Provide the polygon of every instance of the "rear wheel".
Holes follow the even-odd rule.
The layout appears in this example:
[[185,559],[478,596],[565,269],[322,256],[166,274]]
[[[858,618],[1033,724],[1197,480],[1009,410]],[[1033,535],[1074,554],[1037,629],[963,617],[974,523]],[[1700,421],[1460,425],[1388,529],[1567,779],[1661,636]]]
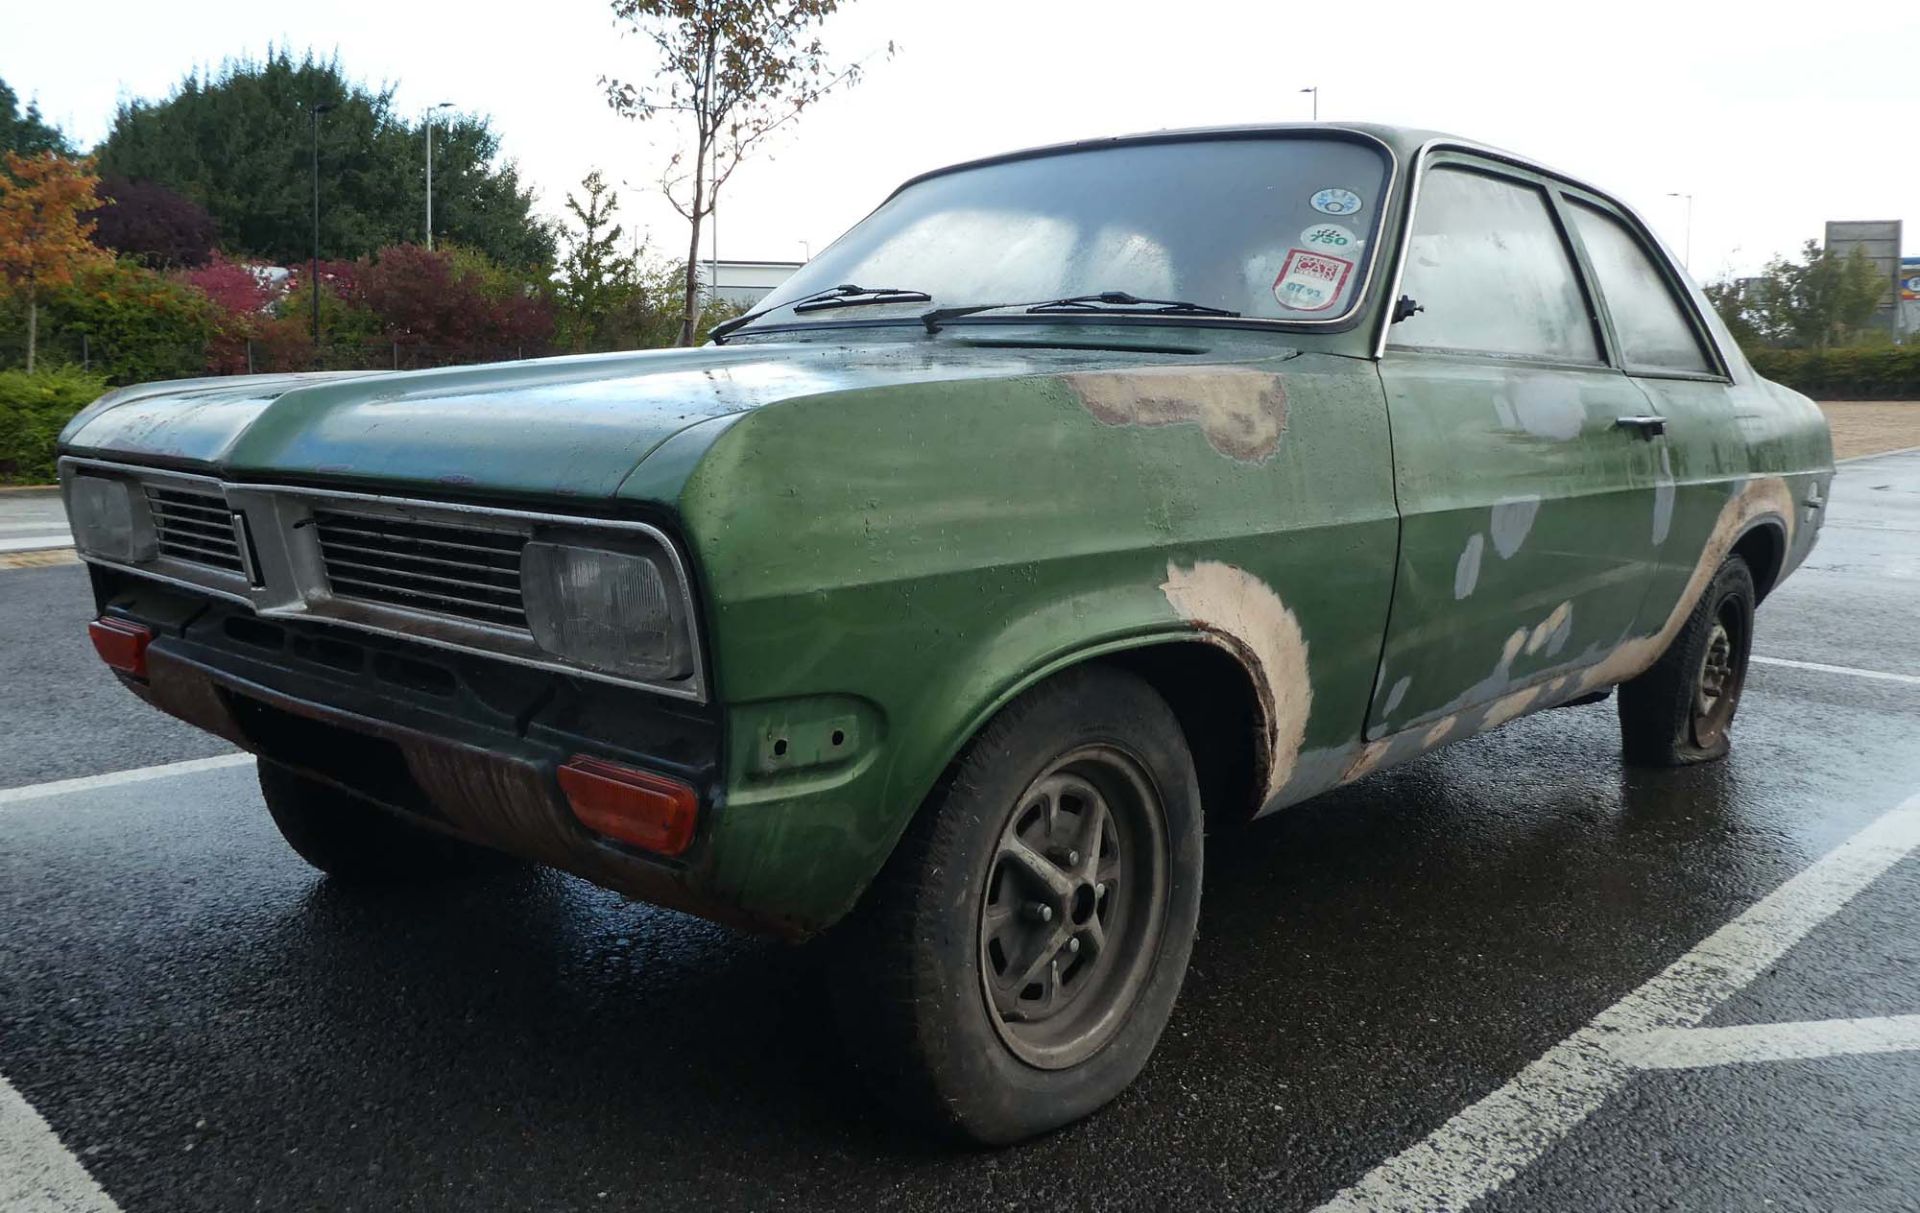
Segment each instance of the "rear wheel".
[[1202,846],[1200,801],[1192,761],[1173,712],[1148,685],[1131,674],[1095,667],[1064,674],[1009,705],[969,746],[947,783],[925,806],[837,944],[835,988],[844,1030],[862,1069],[897,1110],[983,1144],[1009,1143],[1069,1123],[1113,1099],[1142,1069],[1171,1013],[1187,965],[1199,906]]
[[1719,759],[1730,747],[1730,730],[1743,691],[1750,655],[1757,593],[1745,560],[1735,555],[1722,565],[1684,627],[1654,666],[1620,688],[1619,705],[1624,755],[1631,764],[1650,766],[1676,766]]
[[381,883],[456,875],[511,863],[505,855],[426,830],[362,799],[263,758],[257,763],[259,781],[269,812],[285,840],[309,864],[336,879],[353,883]]

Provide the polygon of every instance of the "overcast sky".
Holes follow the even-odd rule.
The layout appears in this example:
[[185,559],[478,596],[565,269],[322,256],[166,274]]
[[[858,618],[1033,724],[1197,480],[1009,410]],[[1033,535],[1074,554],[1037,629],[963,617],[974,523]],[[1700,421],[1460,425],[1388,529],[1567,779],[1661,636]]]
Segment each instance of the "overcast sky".
[[[791,124],[766,156],[737,173],[721,203],[718,250],[723,258],[799,259],[805,242],[816,251],[875,205],[901,178],[952,161],[1038,143],[1167,127],[1306,119],[1316,84],[1322,120],[1373,120],[1431,127],[1521,151],[1592,180],[1638,208],[1677,252],[1687,244],[1685,204],[1669,191],[1693,193],[1692,266],[1697,279],[1751,269],[1820,235],[1825,219],[1906,219],[1906,253],[1920,251],[1920,80],[1912,53],[1920,43],[1920,3],[1699,4],[1681,0],[1580,5],[1432,0],[1356,3],[1094,0],[854,0],[825,30],[843,61],[867,57],[893,39],[899,54],[871,61],[865,82]],[[617,36],[604,1],[548,0],[527,7],[318,0],[301,6],[245,0],[95,0],[83,13],[56,5],[12,5],[0,43],[0,75],[85,144],[104,135],[117,99],[162,97],[186,70],[274,44],[336,52],[349,75],[397,86],[397,103],[411,113],[444,99],[489,116],[549,214],[590,168],[629,182],[624,217],[669,254],[685,246],[677,218],[649,194],[665,156],[664,141],[610,115],[595,81],[603,73],[643,75],[649,62],[640,43]]]

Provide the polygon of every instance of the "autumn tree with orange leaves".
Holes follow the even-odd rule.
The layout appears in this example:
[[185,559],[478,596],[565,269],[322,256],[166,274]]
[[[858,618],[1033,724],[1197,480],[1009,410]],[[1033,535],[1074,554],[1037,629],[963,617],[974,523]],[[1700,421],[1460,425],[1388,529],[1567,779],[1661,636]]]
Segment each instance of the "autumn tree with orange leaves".
[[5,157],[5,172],[0,174],[0,274],[13,289],[24,293],[28,316],[27,373],[32,373],[35,365],[39,293],[43,287],[57,287],[71,282],[76,271],[111,257],[89,241],[95,225],[86,215],[99,207],[91,159],[75,161],[50,152],[28,157],[9,151]]

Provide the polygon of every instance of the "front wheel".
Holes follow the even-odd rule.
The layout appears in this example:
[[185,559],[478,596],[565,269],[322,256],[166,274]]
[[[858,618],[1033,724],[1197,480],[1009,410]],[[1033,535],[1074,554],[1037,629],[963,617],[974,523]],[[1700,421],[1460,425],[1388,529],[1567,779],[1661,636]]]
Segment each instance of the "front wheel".
[[1621,686],[1618,703],[1625,759],[1634,765],[1671,767],[1719,759],[1729,750],[1731,725],[1743,691],[1750,656],[1757,594],[1751,572],[1742,557],[1734,556],[1724,562],[1670,647],[1649,670]]
[[1175,715],[1146,682],[1121,671],[1095,667],[1065,673],[1013,702],[980,733],[918,817],[837,943],[835,992],[849,1046],[884,1099],[916,1119],[987,1145],[1013,1142],[1074,1121],[1108,1102],[1139,1074],[1167,1022],[1188,965],[1201,896],[1202,816],[1194,765]]

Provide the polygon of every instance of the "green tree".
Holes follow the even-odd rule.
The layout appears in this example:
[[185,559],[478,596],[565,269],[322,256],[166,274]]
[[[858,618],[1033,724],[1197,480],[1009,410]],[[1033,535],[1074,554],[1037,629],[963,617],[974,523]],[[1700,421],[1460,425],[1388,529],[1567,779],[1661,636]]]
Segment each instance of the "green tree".
[[29,101],[23,113],[20,108],[17,94],[0,79],[0,156],[9,151],[31,156],[49,152],[68,157],[74,156],[74,150],[65,136],[58,128],[44,121],[35,102]]
[[840,7],[841,0],[610,0],[614,17],[653,46],[656,61],[639,83],[603,76],[599,79],[609,104],[621,116],[644,122],[667,114],[690,128],[691,144],[673,153],[660,181],[664,195],[689,224],[688,258],[684,268],[681,345],[694,343],[700,312],[697,265],[702,224],[715,210],[718,193],[738,166],[773,131],[836,88],[858,82],[860,63],[835,73],[817,32],[820,24]]
[[[312,163],[310,113],[319,104],[333,107],[318,119],[321,202],[320,256],[346,259],[424,237],[424,122],[412,124],[394,110],[391,87],[373,91],[348,79],[336,61],[271,49],[263,60],[230,60],[216,72],[189,74],[165,100],[123,102],[99,154],[105,174],[159,183],[196,201],[213,216],[228,251],[291,265],[311,256]],[[499,162],[499,142],[484,119],[464,115],[435,126],[435,236],[474,247],[503,264],[543,269],[551,266],[555,242],[548,226],[532,216],[533,193],[521,184],[513,164]]]
[[577,351],[614,348],[622,319],[628,319],[632,297],[641,290],[637,277],[640,248],[626,254],[619,250],[625,231],[614,219],[619,197],[595,169],[581,181],[582,198],[570,193],[565,204],[574,221],[565,231],[566,249],[561,261],[557,292],[560,309],[560,340],[564,346]]
[[1809,240],[1797,260],[1774,258],[1759,277],[1740,284],[1716,283],[1707,293],[1738,338],[1777,347],[1823,349],[1858,342],[1891,283],[1857,247],[1843,258]]

